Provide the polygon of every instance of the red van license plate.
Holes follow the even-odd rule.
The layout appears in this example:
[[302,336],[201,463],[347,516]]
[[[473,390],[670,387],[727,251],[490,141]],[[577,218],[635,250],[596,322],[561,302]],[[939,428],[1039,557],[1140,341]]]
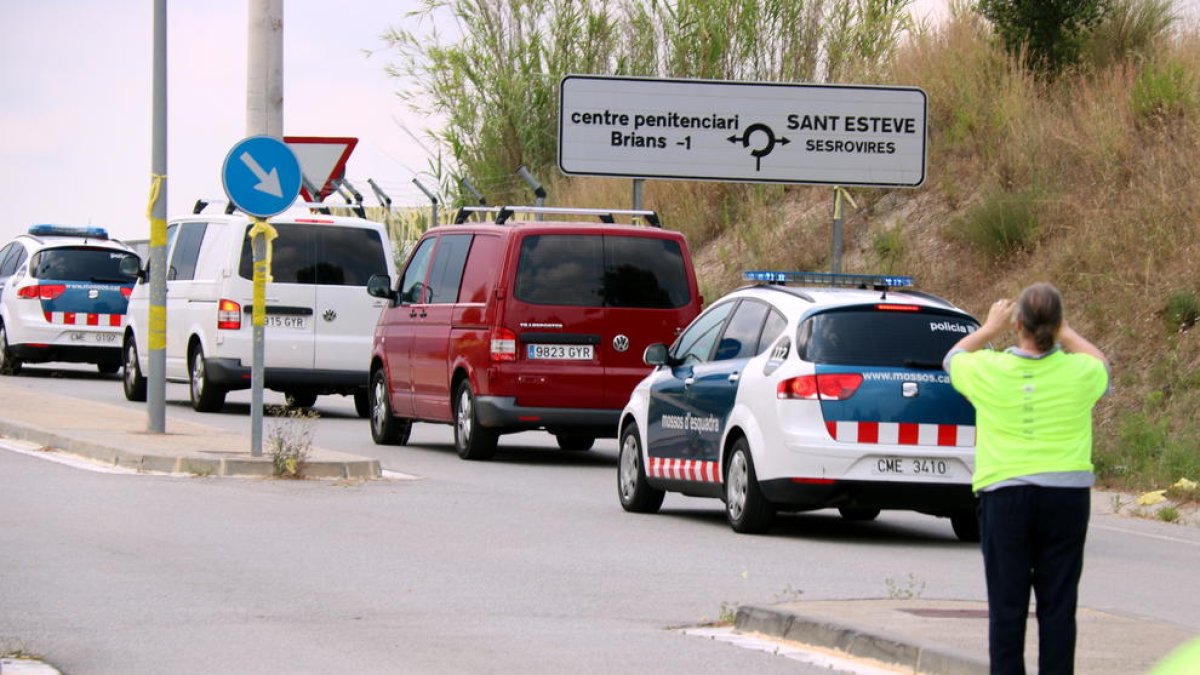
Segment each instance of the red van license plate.
[[529,344],[527,348],[527,358],[531,359],[552,360],[590,360],[594,358],[594,345],[569,345],[547,344]]

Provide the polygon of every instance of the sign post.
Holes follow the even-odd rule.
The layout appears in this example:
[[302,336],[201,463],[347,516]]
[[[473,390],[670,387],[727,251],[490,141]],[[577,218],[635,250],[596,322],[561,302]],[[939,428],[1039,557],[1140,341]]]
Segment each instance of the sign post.
[[265,349],[265,287],[270,278],[271,241],[277,236],[275,230],[265,219],[284,211],[293,203],[300,190],[302,176],[299,164],[293,152],[280,140],[267,136],[253,136],[236,143],[226,157],[222,170],[223,186],[228,197],[235,206],[252,217],[254,223],[249,232],[253,249],[253,296],[252,321],[253,335],[251,456],[262,456],[263,397]]

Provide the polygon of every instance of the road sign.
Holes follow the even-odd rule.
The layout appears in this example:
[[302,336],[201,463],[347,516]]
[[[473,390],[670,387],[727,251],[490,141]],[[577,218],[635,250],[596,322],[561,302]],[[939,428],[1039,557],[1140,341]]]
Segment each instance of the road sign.
[[317,194],[313,194],[305,185],[301,185],[301,196],[307,201],[322,201],[336,189],[333,181],[344,176],[346,161],[356,146],[358,139],[353,137],[313,137],[285,136],[284,141],[294,153],[300,164],[304,179],[317,190]]
[[790,84],[569,75],[562,80],[560,90],[559,167],[566,174],[651,178],[903,187],[920,186],[925,177],[927,99],[923,90],[907,87]]
[[287,209],[295,200],[301,184],[301,173],[298,161],[288,146],[278,139],[267,136],[252,136],[236,143],[225,159],[222,169],[223,187],[231,202],[238,208],[250,215],[263,218],[275,215]]

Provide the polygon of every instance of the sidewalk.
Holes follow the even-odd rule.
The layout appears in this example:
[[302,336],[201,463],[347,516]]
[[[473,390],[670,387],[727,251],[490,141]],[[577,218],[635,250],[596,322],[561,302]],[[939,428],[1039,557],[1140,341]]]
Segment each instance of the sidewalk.
[[[147,432],[148,414],[145,408],[135,409],[38,391],[33,386],[37,381],[0,376],[0,400],[4,403],[0,417],[0,437],[27,441],[112,466],[147,472],[175,473],[227,477],[271,477],[274,471],[272,459],[265,447],[266,431],[264,427],[264,448],[261,457],[252,457],[248,422],[245,435],[205,425],[171,418],[168,411],[165,434]],[[379,461],[313,446],[303,470],[304,477],[372,479],[382,476]]]

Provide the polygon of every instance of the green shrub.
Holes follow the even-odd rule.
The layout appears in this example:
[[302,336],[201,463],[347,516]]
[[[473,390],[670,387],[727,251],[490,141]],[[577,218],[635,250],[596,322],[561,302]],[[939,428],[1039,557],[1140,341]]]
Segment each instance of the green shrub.
[[970,210],[958,225],[958,233],[979,251],[992,258],[999,258],[1027,247],[1032,243],[1038,232],[1038,219],[1036,213],[1036,199],[1032,192],[1001,192],[990,196],[981,204]]
[[1098,24],[1088,37],[1084,52],[1084,60],[1096,68],[1105,68],[1135,58],[1146,58],[1152,56],[1165,42],[1171,28],[1177,19],[1173,11],[1175,3],[1170,0],[1116,0],[1109,15]]
[[1187,116],[1193,113],[1197,108],[1196,84],[1194,76],[1190,70],[1182,64],[1175,61],[1156,62],[1148,63],[1139,74],[1134,84],[1131,96],[1131,103],[1135,119],[1144,122],[1152,122]]
[[1165,315],[1169,328],[1173,331],[1180,331],[1190,329],[1200,318],[1200,302],[1195,294],[1189,291],[1172,294],[1168,299],[1165,310]]
[[991,22],[1010,53],[1024,56],[1027,69],[1053,75],[1078,62],[1089,31],[1104,19],[1111,10],[1112,0],[980,0],[978,5],[980,13]]

